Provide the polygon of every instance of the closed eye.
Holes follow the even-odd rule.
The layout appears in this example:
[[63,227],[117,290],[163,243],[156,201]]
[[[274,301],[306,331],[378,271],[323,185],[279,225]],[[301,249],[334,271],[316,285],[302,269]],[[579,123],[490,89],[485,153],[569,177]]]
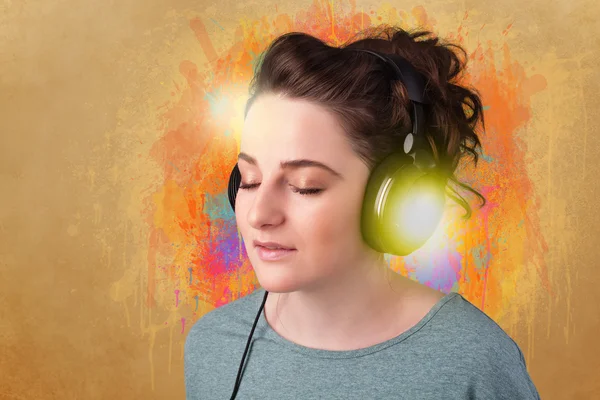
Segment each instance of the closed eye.
[[[303,195],[314,195],[319,193],[323,191],[323,189],[317,188],[305,188],[303,189],[297,188],[291,185],[289,185],[292,189],[293,192],[296,193]],[[260,184],[241,184],[238,189],[248,190],[252,189],[258,186]]]

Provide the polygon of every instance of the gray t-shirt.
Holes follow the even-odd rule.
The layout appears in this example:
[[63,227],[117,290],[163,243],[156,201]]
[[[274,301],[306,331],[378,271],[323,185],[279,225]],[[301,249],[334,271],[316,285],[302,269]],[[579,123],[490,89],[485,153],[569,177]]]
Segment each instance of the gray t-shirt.
[[[441,299],[419,323],[399,336],[364,349],[345,351],[331,351],[304,347],[282,337],[269,326],[262,312],[253,335],[236,399],[268,399],[279,400],[320,399],[359,400],[484,399],[497,400],[539,399],[539,395],[528,373],[520,348],[495,322],[459,294],[452,292]],[[250,294],[207,313],[193,325],[187,337],[184,350],[186,395],[188,400],[230,399],[250,332],[265,292],[262,287]]]

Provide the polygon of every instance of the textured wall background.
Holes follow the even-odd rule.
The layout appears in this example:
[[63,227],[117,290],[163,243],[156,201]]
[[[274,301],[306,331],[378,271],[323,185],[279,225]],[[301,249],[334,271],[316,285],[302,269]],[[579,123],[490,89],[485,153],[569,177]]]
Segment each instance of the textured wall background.
[[389,259],[391,268],[442,291],[459,291],[496,320],[523,348],[531,375],[543,399],[588,399],[600,397],[600,348],[592,334],[600,332],[600,295],[597,289],[600,222],[595,202],[600,195],[598,121],[600,7],[592,1],[504,1],[486,5],[476,1],[366,2],[328,1],[253,1],[233,2],[130,0],[115,2],[83,2],[49,0],[42,3],[4,1],[0,19],[0,398],[15,399],[184,399],[182,347],[189,327],[204,313],[251,292],[258,284],[248,263],[224,195],[228,173],[236,158],[243,105],[255,58],[269,40],[285,31],[302,30],[337,44],[359,29],[386,22],[409,28],[421,26],[462,44],[469,51],[470,69],[464,80],[482,91],[488,125],[480,168],[463,170],[462,179],[482,191],[490,202],[468,222],[460,221],[457,207],[450,207],[442,226],[425,248],[405,259]]

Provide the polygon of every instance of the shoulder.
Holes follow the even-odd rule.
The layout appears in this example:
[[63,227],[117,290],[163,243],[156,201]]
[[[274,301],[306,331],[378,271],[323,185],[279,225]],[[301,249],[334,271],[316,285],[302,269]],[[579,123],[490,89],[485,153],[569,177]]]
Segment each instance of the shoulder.
[[185,341],[184,354],[188,354],[207,346],[213,346],[227,338],[242,333],[248,333],[248,326],[251,326],[258,311],[264,290],[260,288],[243,297],[221,306],[205,314],[193,324],[189,331]]
[[441,335],[433,335],[439,340],[447,344],[453,344],[462,346],[461,352],[468,356],[482,357],[482,361],[498,363],[517,364],[524,362],[522,352],[517,344],[502,328],[499,324],[460,294],[454,293],[441,300],[441,304],[433,320],[430,328]]
[[442,305],[438,310],[430,325],[430,332],[437,333],[430,336],[437,342],[433,345],[445,350],[446,354],[455,366],[461,369],[464,374],[463,378],[476,398],[502,399],[506,398],[539,399],[537,391],[528,373],[523,354],[517,343],[489,316],[461,295],[457,293],[442,299]]
[[225,374],[232,374],[232,381],[237,372],[236,363],[231,361],[235,358],[241,359],[243,348],[242,344],[247,337],[261,302],[260,289],[241,298],[219,307],[205,314],[191,326],[184,343],[184,376],[187,398],[194,399],[205,393],[212,393],[221,389],[218,383],[220,378]]
[[237,364],[234,359],[241,359],[243,348],[242,344],[249,332],[259,307],[262,296],[260,289],[241,298],[219,307],[205,314],[191,326],[184,343],[184,375],[186,398],[191,399],[203,398],[208,393],[217,393],[224,390],[220,381],[226,376],[233,381],[237,372]]

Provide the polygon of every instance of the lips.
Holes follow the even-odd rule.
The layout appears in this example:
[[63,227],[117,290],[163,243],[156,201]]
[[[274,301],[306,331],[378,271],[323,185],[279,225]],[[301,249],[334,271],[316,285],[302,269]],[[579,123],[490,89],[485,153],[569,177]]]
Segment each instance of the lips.
[[253,243],[255,247],[256,253],[261,260],[268,263],[270,265],[281,265],[287,261],[291,261],[294,255],[297,251],[296,249],[290,246],[275,242],[268,242],[254,241]]
[[291,250],[292,250],[296,249],[292,246],[270,241],[262,242],[254,239],[253,244],[254,246],[258,246],[269,249]]

